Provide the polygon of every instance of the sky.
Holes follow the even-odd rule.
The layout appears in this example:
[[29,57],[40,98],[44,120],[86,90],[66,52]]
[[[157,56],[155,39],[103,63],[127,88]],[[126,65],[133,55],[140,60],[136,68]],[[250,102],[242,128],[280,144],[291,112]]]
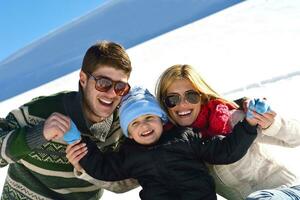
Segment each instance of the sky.
[[107,0],[56,0],[0,0],[0,25],[1,29],[0,34],[0,62],[19,49],[29,44],[50,32],[87,13],[96,8],[107,1]]

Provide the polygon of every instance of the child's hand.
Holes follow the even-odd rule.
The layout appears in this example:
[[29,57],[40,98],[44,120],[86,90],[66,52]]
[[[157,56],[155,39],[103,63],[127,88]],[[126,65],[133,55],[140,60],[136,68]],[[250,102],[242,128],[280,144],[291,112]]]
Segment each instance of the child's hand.
[[63,136],[63,140],[69,144],[71,144],[75,142],[76,141],[81,139],[81,134],[77,128],[73,121],[71,121],[70,124],[70,128]]
[[80,143],[80,139],[72,144],[68,145],[66,149],[66,156],[69,161],[74,167],[77,171],[82,171],[82,168],[79,162],[87,153],[87,148],[85,143]]

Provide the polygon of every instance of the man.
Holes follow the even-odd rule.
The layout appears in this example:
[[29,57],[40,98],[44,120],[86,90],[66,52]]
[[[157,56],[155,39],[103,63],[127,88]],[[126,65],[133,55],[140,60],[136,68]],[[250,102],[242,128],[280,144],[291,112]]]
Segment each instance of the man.
[[111,183],[98,181],[97,186],[74,176],[73,167],[65,156],[66,143],[62,138],[69,129],[72,120],[81,132],[81,137],[89,137],[96,142],[100,150],[104,152],[117,150],[123,137],[120,129],[117,108],[121,99],[130,89],[128,81],[131,71],[131,62],[124,48],[116,43],[103,41],[92,46],[88,49],[84,57],[80,73],[79,86],[79,92],[63,92],[48,96],[39,97],[9,113],[5,120],[0,123],[0,137],[1,152],[0,163],[1,167],[9,165],[8,172],[2,194],[2,199],[97,199],[101,198],[103,188],[118,192],[124,192],[136,186],[136,182],[132,180]]

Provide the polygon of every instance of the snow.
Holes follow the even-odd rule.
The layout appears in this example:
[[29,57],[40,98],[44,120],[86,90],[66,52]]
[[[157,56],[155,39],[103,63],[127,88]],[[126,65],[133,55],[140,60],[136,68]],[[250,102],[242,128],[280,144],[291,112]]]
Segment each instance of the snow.
[[[147,87],[153,92],[155,87],[155,82],[164,69],[174,64],[181,63],[190,64],[196,68],[210,84],[218,91],[231,99],[244,96],[265,97],[269,100],[273,109],[282,115],[300,120],[298,103],[299,95],[298,88],[300,84],[300,58],[297,52],[300,52],[300,1],[288,0],[249,0],[224,10],[218,13],[192,23],[147,41],[128,50],[133,64],[133,72],[129,82],[133,85],[141,84]],[[77,90],[79,70],[32,90],[2,102],[0,106],[1,116],[5,116],[7,112],[38,95],[46,95],[63,90]],[[139,188],[123,194],[115,194],[105,191],[103,199],[138,199]],[[299,147],[289,151],[291,156],[284,156],[284,150],[280,151],[274,147],[274,151],[286,162],[294,166],[295,171],[299,170],[294,159],[300,151]],[[5,176],[6,168],[0,170],[1,177]],[[1,178],[0,189],[3,184],[4,178]]]

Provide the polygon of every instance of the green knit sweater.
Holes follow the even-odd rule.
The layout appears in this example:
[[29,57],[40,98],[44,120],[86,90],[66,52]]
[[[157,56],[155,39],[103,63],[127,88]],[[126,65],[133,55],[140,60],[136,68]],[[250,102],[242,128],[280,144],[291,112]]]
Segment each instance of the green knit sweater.
[[[102,190],[99,185],[96,186],[88,182],[75,177],[73,171],[73,167],[68,161],[65,155],[66,144],[61,140],[47,142],[42,133],[44,121],[54,112],[58,112],[68,116],[75,122],[83,137],[89,137],[96,142],[99,148],[103,151],[109,151],[118,149],[118,146],[123,137],[116,112],[105,121],[97,124],[88,125],[83,116],[81,105],[81,94],[78,92],[63,92],[50,96],[37,98],[17,109],[10,112],[6,118],[0,124],[0,141],[1,153],[0,162],[1,168],[9,164],[8,173],[2,193],[2,199],[68,199],[76,200],[99,199],[102,194]],[[123,192],[125,188],[117,188]],[[119,184],[124,187],[128,185]]]

